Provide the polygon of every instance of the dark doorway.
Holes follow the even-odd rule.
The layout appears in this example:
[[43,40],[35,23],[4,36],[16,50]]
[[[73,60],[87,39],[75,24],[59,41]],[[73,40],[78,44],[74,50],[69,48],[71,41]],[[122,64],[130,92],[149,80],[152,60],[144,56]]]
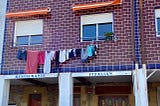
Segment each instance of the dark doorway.
[[29,97],[29,105],[27,106],[41,106],[41,94],[30,94]]
[[80,95],[74,95],[73,102],[73,106],[80,106]]

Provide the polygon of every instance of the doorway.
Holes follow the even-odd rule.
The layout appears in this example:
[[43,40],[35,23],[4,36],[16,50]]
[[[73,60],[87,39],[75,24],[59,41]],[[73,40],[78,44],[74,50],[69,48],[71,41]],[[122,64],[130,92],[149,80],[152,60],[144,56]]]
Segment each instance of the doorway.
[[41,94],[29,94],[29,104],[28,102],[29,105],[27,106],[41,106],[41,101],[42,99]]

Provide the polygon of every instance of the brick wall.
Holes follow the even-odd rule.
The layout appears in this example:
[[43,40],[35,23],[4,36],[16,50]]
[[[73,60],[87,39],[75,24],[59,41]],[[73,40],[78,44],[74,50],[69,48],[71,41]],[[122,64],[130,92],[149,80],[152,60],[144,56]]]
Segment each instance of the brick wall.
[[[115,41],[97,41],[96,44],[98,44],[98,53],[95,59],[91,62],[85,64],[85,66],[105,66],[124,65],[129,65],[133,63],[132,56],[132,48],[131,21],[132,23],[131,16],[131,4],[129,0],[123,0],[123,3],[120,5],[107,7],[103,7],[94,9],[86,10],[75,12],[72,11],[72,6],[75,4],[87,3],[92,2],[105,1],[107,0],[13,0],[8,2],[8,12],[12,12],[26,10],[39,9],[37,8],[50,7],[51,9],[51,13],[47,15],[40,15],[28,17],[18,18],[13,18],[7,19],[6,23],[5,42],[3,58],[3,70],[24,70],[25,66],[25,62],[20,60],[16,59],[17,50],[23,47],[11,47],[13,43],[14,33],[14,22],[19,20],[36,19],[43,19],[44,21],[43,45],[35,46],[25,46],[24,48],[28,50],[57,50],[61,49],[80,48],[85,48],[91,42],[80,42],[80,16],[86,14],[105,13],[109,12],[113,12],[114,16],[114,34],[118,37],[118,41],[114,42]],[[74,59],[70,60],[65,63],[60,65],[62,67],[83,67],[84,64],[81,63],[79,57]]]
[[144,27],[144,42],[145,56],[146,62],[149,64],[160,63],[160,55],[159,57],[160,49],[160,38],[158,37],[156,37],[155,19],[155,14],[154,12],[155,8],[159,7],[160,5],[160,1],[158,0],[144,0],[143,3],[143,13],[144,25],[143,23]]

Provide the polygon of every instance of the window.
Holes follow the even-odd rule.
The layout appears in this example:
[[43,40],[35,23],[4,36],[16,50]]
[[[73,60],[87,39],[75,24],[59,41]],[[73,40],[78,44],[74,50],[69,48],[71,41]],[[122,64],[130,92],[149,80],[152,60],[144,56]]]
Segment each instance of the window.
[[101,14],[97,14],[89,15],[85,15],[81,16],[81,41],[85,41],[100,40],[104,40],[104,38],[105,40],[104,33],[109,32],[113,32],[113,14],[111,13],[105,13]]
[[156,32],[156,36],[159,37],[160,37],[160,9],[155,9],[155,20]]
[[15,33],[14,44],[15,46],[28,45],[33,45],[42,44],[42,40],[43,28],[43,20],[39,19],[40,20],[34,20],[20,21],[16,21],[15,24]]

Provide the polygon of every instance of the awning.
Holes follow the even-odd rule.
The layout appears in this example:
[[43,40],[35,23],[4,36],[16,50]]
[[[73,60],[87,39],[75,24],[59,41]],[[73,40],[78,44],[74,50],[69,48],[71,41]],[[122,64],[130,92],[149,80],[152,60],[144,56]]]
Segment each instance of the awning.
[[83,4],[75,5],[72,7],[73,11],[81,10],[86,9],[96,8],[100,7],[107,6],[117,5],[122,3],[122,0],[116,0],[107,2],[102,2],[87,4]]
[[19,17],[29,16],[36,15],[43,15],[47,14],[52,10],[49,8],[45,8],[41,9],[33,10],[26,11],[14,12],[10,12],[6,14],[6,18]]

